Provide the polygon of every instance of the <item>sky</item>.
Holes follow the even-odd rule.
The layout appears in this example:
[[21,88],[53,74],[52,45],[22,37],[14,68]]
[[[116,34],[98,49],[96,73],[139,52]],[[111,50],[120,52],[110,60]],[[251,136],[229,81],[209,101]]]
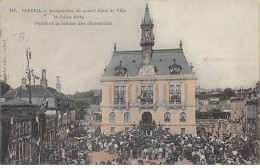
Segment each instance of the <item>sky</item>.
[[[78,91],[87,91],[93,89],[101,89],[101,79],[106,65],[108,65],[113,53],[114,42],[118,51],[129,50],[141,50],[140,44],[141,34],[140,24],[144,16],[145,4],[149,3],[150,14],[153,19],[154,25],[155,44],[153,49],[167,49],[178,48],[180,40],[182,40],[184,53],[188,61],[192,63],[195,68],[197,79],[197,85],[203,88],[227,88],[254,87],[259,78],[259,7],[256,1],[250,0],[159,0],[142,1],[138,0],[115,0],[111,1],[105,0],[59,0],[42,2],[38,0],[4,0],[0,3],[1,19],[1,78],[3,74],[3,60],[6,55],[6,68],[8,76],[7,82],[14,88],[21,86],[21,80],[25,75],[27,63],[25,53],[28,46],[33,54],[30,65],[36,75],[41,76],[42,67],[47,70],[48,86],[56,88],[56,76],[60,76],[62,92],[66,94],[72,94]],[[67,19],[66,21],[84,22],[93,21],[112,22],[112,25],[95,26],[91,25],[50,26],[46,25],[36,26],[34,21],[54,21],[54,15],[82,15],[85,19]],[[32,13],[22,12],[22,9],[31,9],[38,8],[42,10],[48,10],[68,9],[72,10],[113,9],[124,9],[125,12],[102,13],[98,12],[62,13]],[[10,12],[14,7],[18,12]],[[63,21],[59,19],[55,21]]]

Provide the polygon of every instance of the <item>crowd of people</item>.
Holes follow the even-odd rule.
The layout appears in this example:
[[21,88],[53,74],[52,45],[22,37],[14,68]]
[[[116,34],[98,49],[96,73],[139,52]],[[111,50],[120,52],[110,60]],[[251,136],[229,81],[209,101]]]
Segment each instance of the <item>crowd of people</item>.
[[[139,127],[132,127],[128,133],[124,134],[121,132],[113,134],[95,133],[89,132],[85,134],[81,134],[74,137],[69,137],[59,144],[59,147],[53,148],[48,151],[45,158],[49,164],[109,164],[121,164],[125,165],[130,164],[155,164],[154,160],[161,159],[165,159],[165,161],[158,164],[181,164],[184,158],[194,165],[208,165],[219,164],[230,165],[259,164],[258,157],[258,141],[244,135],[236,135],[220,137],[194,136],[186,134],[180,135],[173,135],[161,129],[156,129],[145,135]],[[98,163],[92,163],[88,153],[103,151],[112,154],[116,154],[118,157],[112,160],[102,160]]]

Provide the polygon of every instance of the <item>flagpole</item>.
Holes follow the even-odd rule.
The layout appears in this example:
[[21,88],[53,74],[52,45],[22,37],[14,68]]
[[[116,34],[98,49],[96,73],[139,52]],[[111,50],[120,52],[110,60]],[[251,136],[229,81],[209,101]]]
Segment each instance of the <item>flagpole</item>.
[[29,103],[32,104],[31,97],[31,86],[30,88],[31,82],[31,71],[29,65],[30,61],[29,61],[31,58],[31,52],[29,51],[30,49],[30,47],[28,51],[28,47],[26,53],[27,61],[27,70],[26,74],[27,72],[27,77],[29,81],[29,87],[28,85],[29,93]]

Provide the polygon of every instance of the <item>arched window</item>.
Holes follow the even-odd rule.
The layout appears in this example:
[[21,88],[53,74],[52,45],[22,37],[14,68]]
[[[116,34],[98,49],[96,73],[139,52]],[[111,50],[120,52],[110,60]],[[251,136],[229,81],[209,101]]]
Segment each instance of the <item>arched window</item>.
[[111,112],[109,116],[110,120],[110,122],[116,122],[116,113],[115,112]]
[[130,122],[131,120],[131,116],[129,112],[125,112],[127,113],[124,113],[124,122]]
[[180,122],[186,122],[187,118],[187,116],[185,112],[181,112],[183,113],[180,113]]
[[171,122],[171,114],[168,112],[167,111],[164,115],[164,122]]

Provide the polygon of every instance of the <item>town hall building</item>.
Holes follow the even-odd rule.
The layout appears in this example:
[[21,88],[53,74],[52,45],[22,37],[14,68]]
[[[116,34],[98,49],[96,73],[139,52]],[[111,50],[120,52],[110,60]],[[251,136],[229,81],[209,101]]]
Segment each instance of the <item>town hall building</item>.
[[102,101],[101,105],[102,115],[101,131],[105,133],[112,133],[121,131],[125,132],[133,125],[137,125],[141,122],[146,125],[152,124],[153,121],[163,129],[173,134],[191,134],[196,135],[195,106],[195,96],[196,78],[195,74],[192,70],[191,64],[189,65],[183,53],[182,44],[176,49],[167,49],[153,50],[154,43],[154,39],[153,29],[154,25],[149,13],[148,5],[146,5],[145,14],[141,24],[142,34],[140,44],[143,50],[131,51],[117,51],[115,45],[112,57],[101,80],[102,84]]

